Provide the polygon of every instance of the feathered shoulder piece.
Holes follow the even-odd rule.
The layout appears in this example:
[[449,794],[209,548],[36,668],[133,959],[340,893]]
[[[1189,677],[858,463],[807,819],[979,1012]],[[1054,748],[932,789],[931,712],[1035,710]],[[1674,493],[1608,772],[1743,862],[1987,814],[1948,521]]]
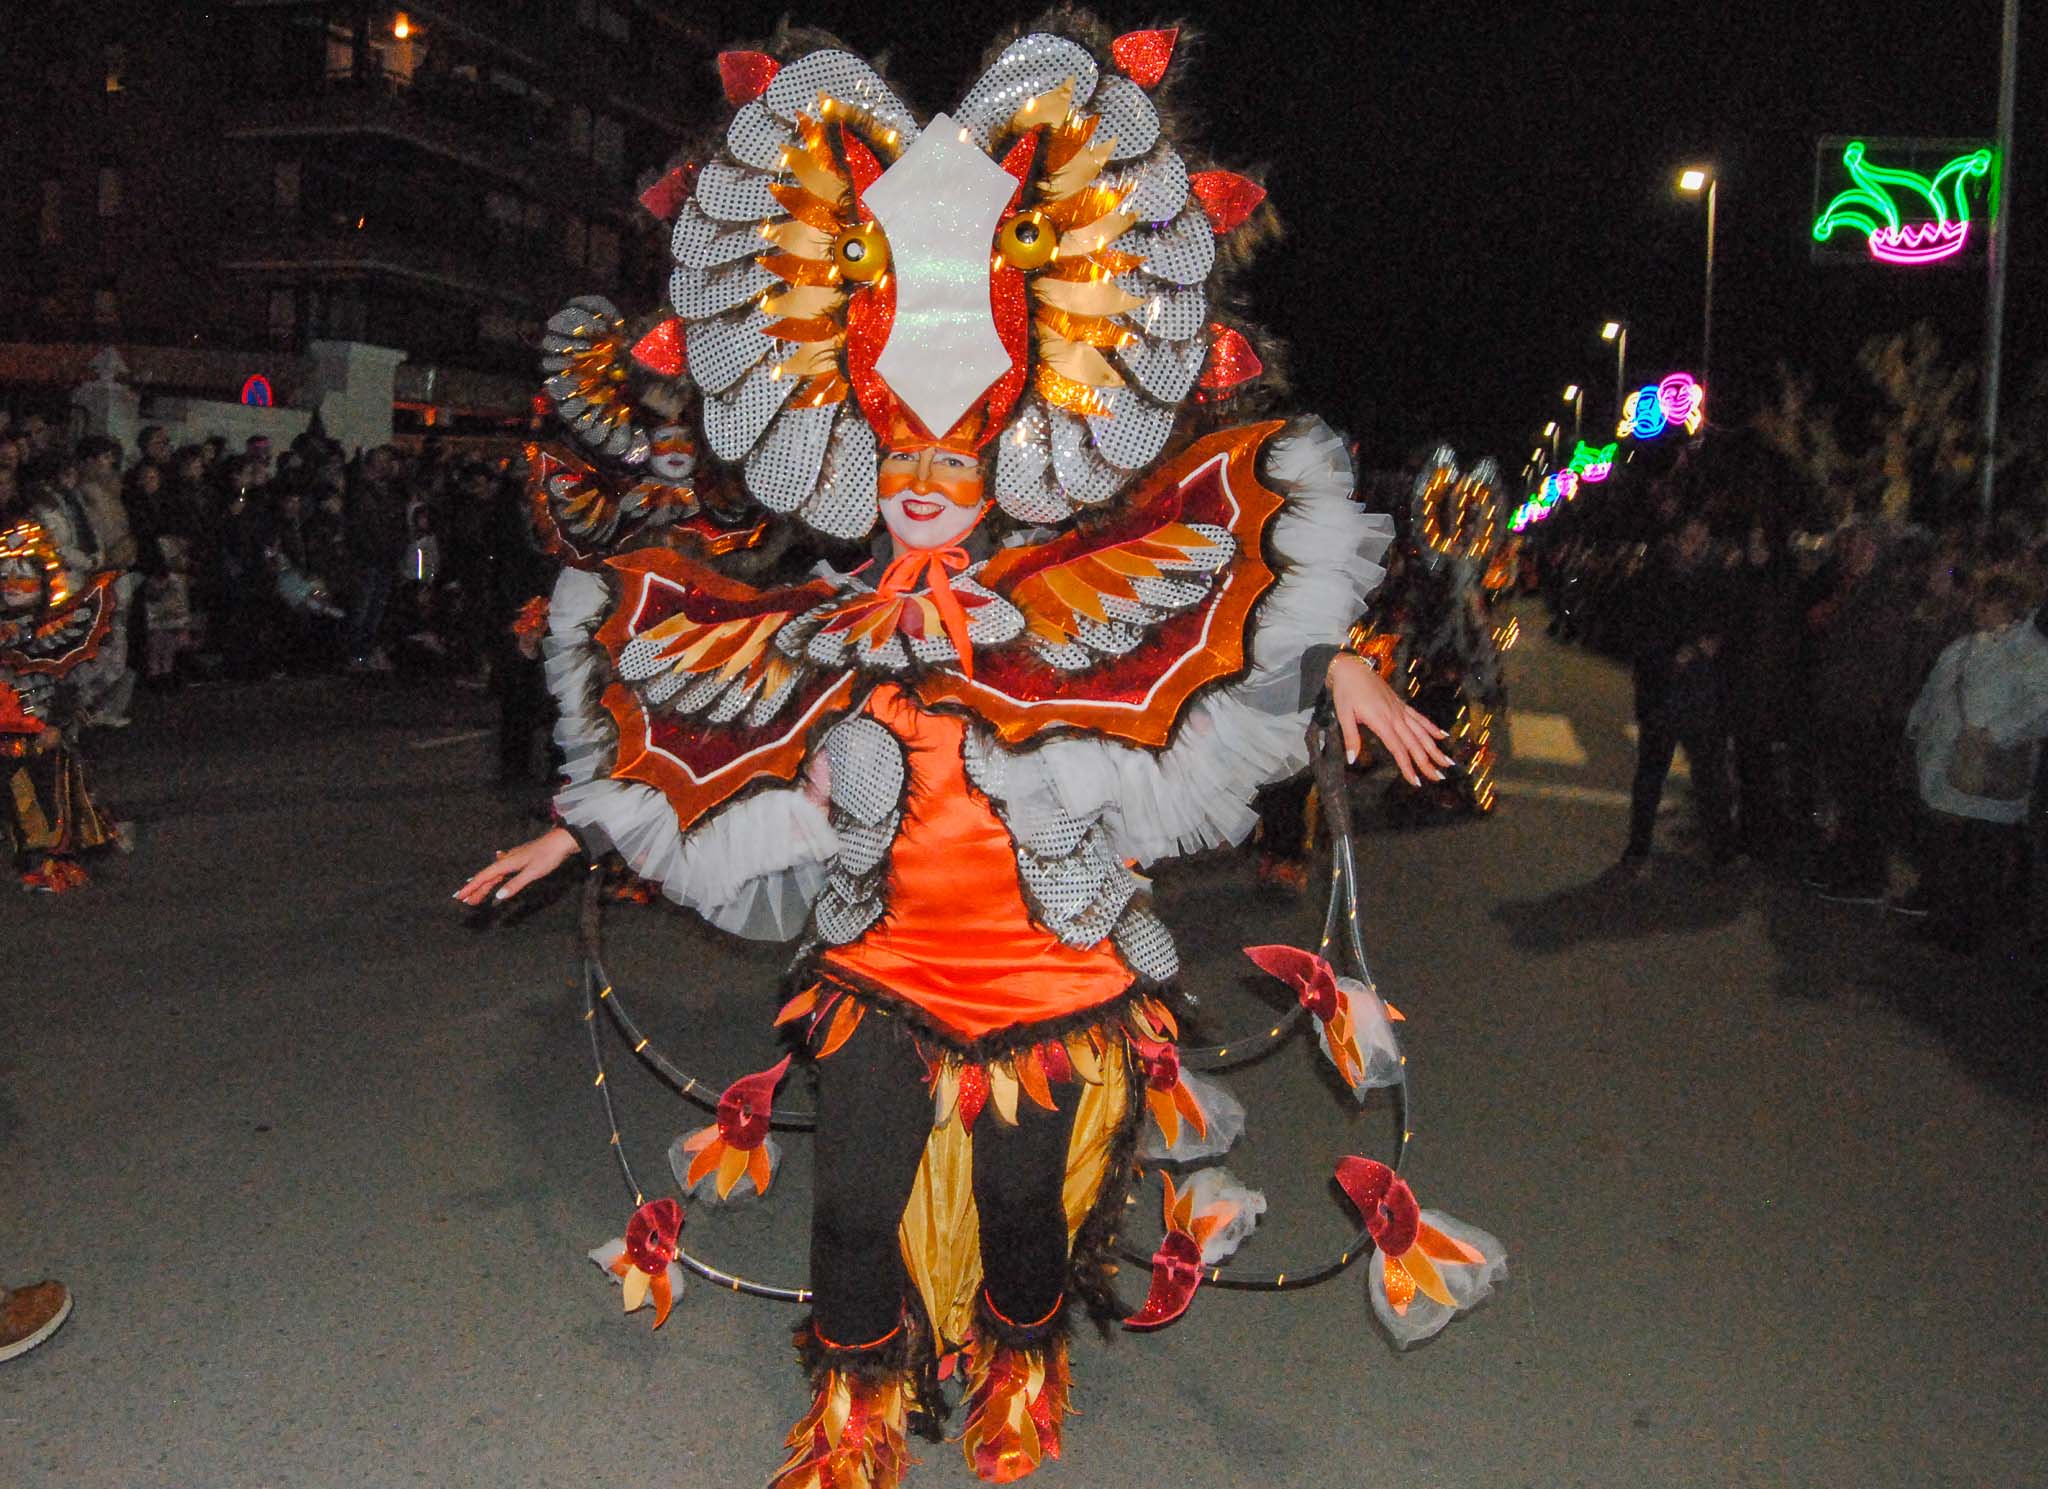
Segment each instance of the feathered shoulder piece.
[[0,529],[0,668],[25,676],[62,677],[95,655],[113,623],[112,573],[98,573],[75,591],[67,583],[57,551],[40,523],[22,520]]

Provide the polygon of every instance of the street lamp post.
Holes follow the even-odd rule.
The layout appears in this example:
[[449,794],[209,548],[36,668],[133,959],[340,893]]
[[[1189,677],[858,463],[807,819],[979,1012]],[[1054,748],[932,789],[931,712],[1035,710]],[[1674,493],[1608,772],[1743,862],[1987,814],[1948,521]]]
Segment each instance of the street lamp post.
[[1702,386],[1712,389],[1710,373],[1718,177],[1704,168],[1695,167],[1684,170],[1679,177],[1679,189],[1689,193],[1697,193],[1704,187],[1706,194],[1706,238],[1704,303],[1701,359],[1698,380]]
[[1560,426],[1557,421],[1553,420],[1546,423],[1542,432],[1544,437],[1548,439],[1549,445],[1550,462],[1553,469],[1557,467]]
[[1615,342],[1617,347],[1617,400],[1615,417],[1618,425],[1622,418],[1626,400],[1626,363],[1627,327],[1625,323],[1611,320],[1606,322],[1601,331],[1601,339]]
[[1574,448],[1583,441],[1583,390],[1578,384],[1571,384],[1564,390],[1563,400],[1574,407]]

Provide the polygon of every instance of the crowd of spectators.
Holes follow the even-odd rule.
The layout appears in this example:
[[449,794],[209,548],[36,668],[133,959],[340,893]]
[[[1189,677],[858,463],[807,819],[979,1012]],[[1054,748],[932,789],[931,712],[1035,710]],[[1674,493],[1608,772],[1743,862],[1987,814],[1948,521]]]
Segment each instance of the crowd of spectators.
[[1785,865],[1826,899],[1887,905],[1922,922],[1924,933],[1959,947],[1972,945],[2043,885],[2042,812],[2048,801],[2041,746],[2048,717],[2048,533],[2016,519],[1935,530],[1860,517],[1825,533],[1776,533],[1761,523],[1730,529],[1666,501],[1664,535],[1653,541],[1564,540],[1543,550],[1537,566],[1555,634],[1625,657],[1633,666],[1638,747],[1624,872],[1646,866],[1661,794],[1677,748],[1686,751],[1706,854],[1721,865],[1743,857]]
[[520,470],[430,447],[417,454],[382,445],[350,456],[315,429],[280,451],[260,435],[235,448],[220,437],[178,446],[161,427],[143,428],[132,451],[101,435],[71,441],[60,427],[33,415],[15,422],[0,412],[0,523],[15,515],[34,517],[50,533],[66,569],[79,581],[103,570],[116,573],[117,620],[81,692],[85,727],[126,727],[135,690],[328,673],[371,675],[401,670],[450,677],[459,687],[501,687],[528,666],[509,630],[522,603],[546,590],[548,572],[528,537]]

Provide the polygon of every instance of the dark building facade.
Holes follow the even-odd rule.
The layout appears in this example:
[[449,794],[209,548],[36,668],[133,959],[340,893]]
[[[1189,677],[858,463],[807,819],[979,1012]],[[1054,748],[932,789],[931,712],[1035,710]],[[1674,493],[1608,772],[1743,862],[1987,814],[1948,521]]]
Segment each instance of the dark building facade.
[[716,87],[708,48],[671,7],[638,0],[444,0],[401,7],[319,0],[14,2],[0,6],[0,82],[11,101],[0,141],[0,343],[178,348],[290,357],[315,340],[361,341],[404,350],[399,400],[429,422],[444,410],[516,408],[531,378],[542,321],[572,294],[594,291],[643,299],[666,263],[664,230],[636,204]]

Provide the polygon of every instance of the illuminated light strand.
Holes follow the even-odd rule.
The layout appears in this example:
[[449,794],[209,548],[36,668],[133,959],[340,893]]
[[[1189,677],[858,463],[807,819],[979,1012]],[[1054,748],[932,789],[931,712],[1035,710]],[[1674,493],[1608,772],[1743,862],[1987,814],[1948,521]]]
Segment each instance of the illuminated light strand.
[[[1931,178],[1910,170],[1876,166],[1867,159],[1867,142],[1853,139],[1844,147],[1842,165],[1854,184],[1831,200],[1812,226],[1813,240],[1825,242],[1844,226],[1863,232],[1872,258],[1889,264],[1912,266],[1938,262],[1960,253],[1966,243],[1971,215],[1967,194],[1967,182],[1987,178],[1995,155],[1988,147],[1949,160]],[[1902,216],[1893,193],[1907,193],[1926,205],[1933,217],[1909,222]]]

